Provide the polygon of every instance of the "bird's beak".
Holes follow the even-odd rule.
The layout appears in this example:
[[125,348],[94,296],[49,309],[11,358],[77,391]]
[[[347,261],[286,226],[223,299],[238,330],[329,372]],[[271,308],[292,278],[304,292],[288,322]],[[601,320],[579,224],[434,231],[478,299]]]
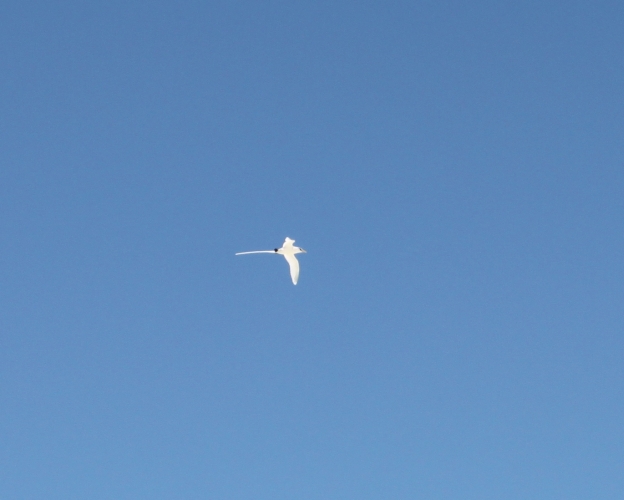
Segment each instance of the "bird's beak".
[[307,253],[307,251],[303,249],[301,249],[302,253]]

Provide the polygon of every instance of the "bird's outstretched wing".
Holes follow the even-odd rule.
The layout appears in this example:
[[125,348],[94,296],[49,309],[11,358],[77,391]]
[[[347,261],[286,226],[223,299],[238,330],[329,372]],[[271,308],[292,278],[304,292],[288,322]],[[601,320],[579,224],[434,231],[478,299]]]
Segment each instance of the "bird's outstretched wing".
[[294,244],[295,240],[293,240],[288,237],[286,237],[282,248],[293,247],[293,242]]
[[290,269],[290,273],[293,284],[296,285],[298,280],[299,274],[299,263],[295,255],[291,254],[284,254],[284,256],[289,265]]

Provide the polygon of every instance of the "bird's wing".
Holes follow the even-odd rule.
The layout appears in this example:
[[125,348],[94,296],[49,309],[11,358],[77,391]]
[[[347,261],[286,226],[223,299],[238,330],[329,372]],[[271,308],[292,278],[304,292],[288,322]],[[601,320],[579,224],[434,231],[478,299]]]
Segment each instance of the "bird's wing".
[[267,250],[265,251],[257,251],[241,252],[234,254],[237,255],[249,254],[260,253],[275,253],[275,250]]
[[293,240],[288,237],[286,237],[282,248],[293,247],[293,242],[294,244],[295,240]]
[[299,263],[294,254],[284,254],[284,256],[289,265],[290,269],[290,273],[292,280],[293,284],[296,285],[298,280],[299,274]]

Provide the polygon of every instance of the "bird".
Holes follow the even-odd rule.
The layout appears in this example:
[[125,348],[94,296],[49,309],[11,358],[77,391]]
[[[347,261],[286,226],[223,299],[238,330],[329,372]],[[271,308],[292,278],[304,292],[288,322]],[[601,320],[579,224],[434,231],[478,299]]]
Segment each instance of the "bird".
[[239,255],[259,253],[271,253],[283,255],[288,263],[290,268],[290,273],[293,284],[296,285],[299,277],[299,263],[295,255],[299,253],[308,253],[302,248],[296,247],[292,244],[296,241],[288,237],[286,237],[282,247],[271,250],[253,251],[236,253],[235,255]]

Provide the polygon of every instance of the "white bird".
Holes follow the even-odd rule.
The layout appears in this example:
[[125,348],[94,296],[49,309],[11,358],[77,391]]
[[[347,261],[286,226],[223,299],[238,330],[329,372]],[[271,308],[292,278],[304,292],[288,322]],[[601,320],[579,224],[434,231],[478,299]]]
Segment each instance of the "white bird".
[[236,253],[235,255],[251,254],[258,253],[276,253],[284,256],[289,265],[291,278],[294,285],[296,285],[299,277],[299,263],[294,254],[303,253],[307,253],[303,248],[293,246],[294,241],[287,236],[281,248],[276,248],[273,250],[253,251]]

